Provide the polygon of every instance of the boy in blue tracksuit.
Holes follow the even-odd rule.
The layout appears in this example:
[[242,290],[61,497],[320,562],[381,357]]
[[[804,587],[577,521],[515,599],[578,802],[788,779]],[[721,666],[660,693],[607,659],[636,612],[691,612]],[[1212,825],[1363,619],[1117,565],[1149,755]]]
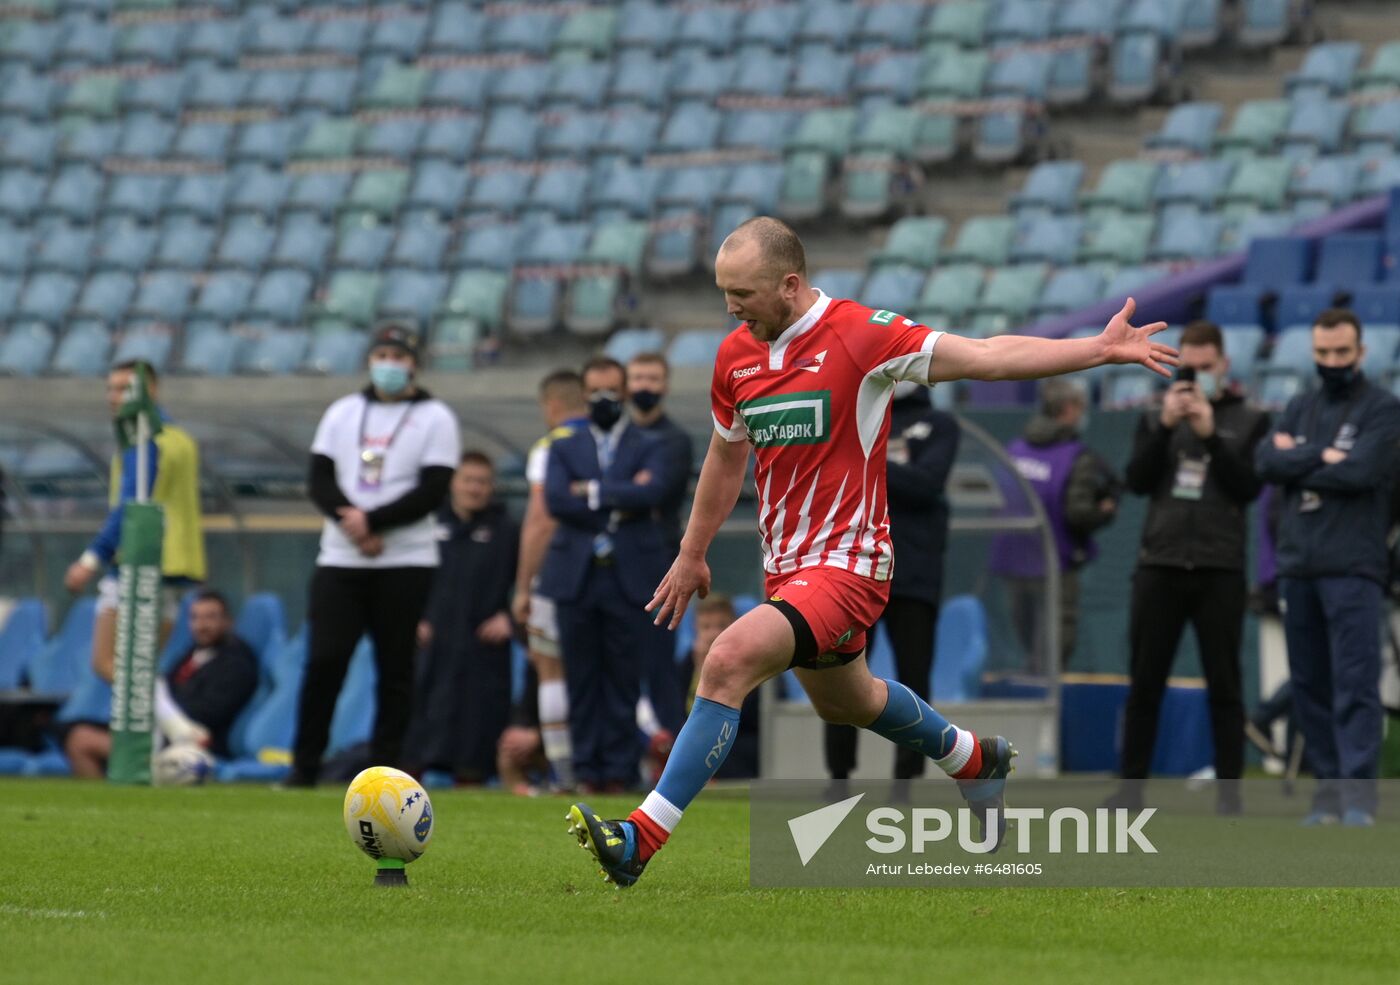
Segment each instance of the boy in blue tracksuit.
[[1277,550],[1280,590],[1297,722],[1304,739],[1306,760],[1320,782],[1305,824],[1342,823],[1368,827],[1374,820],[1382,719],[1379,691],[1381,606],[1389,568],[1386,543],[1391,490],[1400,456],[1400,400],[1369,382],[1359,369],[1364,352],[1361,326],[1355,315],[1344,308],[1322,312],[1312,330],[1314,356],[1322,387],[1293,398],[1268,438],[1256,450],[1256,467],[1261,479],[1280,485],[1282,499]]

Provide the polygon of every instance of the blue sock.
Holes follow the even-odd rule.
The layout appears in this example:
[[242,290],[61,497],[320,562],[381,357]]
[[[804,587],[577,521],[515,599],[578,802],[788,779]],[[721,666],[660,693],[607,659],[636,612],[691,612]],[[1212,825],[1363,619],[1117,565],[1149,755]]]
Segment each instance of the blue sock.
[[867,727],[872,731],[897,744],[920,752],[932,759],[949,774],[955,773],[967,763],[973,742],[972,734],[951,724],[906,686],[896,681],[886,679],[888,694],[887,704],[878,718]]
[[737,734],[740,715],[740,710],[697,696],[690,714],[677,736],[656,789],[649,794],[640,809],[669,833],[678,821],[683,811],[714,775],[727,757]]

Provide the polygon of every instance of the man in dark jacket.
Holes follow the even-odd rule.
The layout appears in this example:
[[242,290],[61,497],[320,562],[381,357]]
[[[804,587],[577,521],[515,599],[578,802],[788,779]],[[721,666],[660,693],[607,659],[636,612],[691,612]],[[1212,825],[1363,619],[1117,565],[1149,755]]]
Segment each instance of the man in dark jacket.
[[[1042,502],[1055,543],[1059,576],[1059,667],[1064,670],[1076,646],[1079,603],[1078,571],[1098,555],[1091,534],[1115,519],[1122,482],[1107,463],[1080,438],[1087,412],[1088,397],[1083,387],[1071,379],[1053,378],[1040,385],[1038,412],[1031,417],[1022,436],[1006,446],[1011,462]],[[1044,552],[1039,534],[1005,532],[993,540],[990,569],[1006,580],[1013,627],[1028,656],[1027,670],[1034,675],[1047,670],[1043,628],[1043,606],[1046,592]]]
[[1280,485],[1282,498],[1277,559],[1296,720],[1303,737],[1305,761],[1320,780],[1306,824],[1342,823],[1356,827],[1373,824],[1383,719],[1379,694],[1381,605],[1388,574],[1386,537],[1390,519],[1390,495],[1400,450],[1400,400],[1366,380],[1359,367],[1364,354],[1361,324],[1351,311],[1334,308],[1319,315],[1311,336],[1321,389],[1299,395],[1289,403],[1272,435],[1260,445],[1255,458],[1262,478]]
[[[664,491],[656,516],[669,552],[674,557],[679,551],[681,535],[680,512],[685,502],[692,468],[693,446],[690,435],[666,414],[663,407],[669,384],[669,365],[662,354],[654,352],[644,352],[633,356],[626,365],[628,398],[632,406],[631,423],[641,431],[658,439],[667,450],[667,469],[655,479]],[[664,741],[667,745],[684,723],[686,712],[683,700],[684,682],[678,674],[669,644],[674,636],[665,627],[653,627],[664,641],[651,648],[650,666],[646,668],[647,693],[658,722],[669,735]]]
[[480,783],[491,776],[495,768],[497,740],[508,723],[511,700],[511,642],[514,626],[508,612],[518,552],[519,528],[495,496],[495,472],[490,458],[477,450],[464,453],[451,481],[449,500],[438,513],[440,565],[419,631],[420,650],[414,691],[417,708],[406,750],[421,767],[449,772],[465,783]]
[[[1130,491],[1150,498],[1133,581],[1130,615],[1131,681],[1125,711],[1121,773],[1126,781],[1148,777],[1166,683],[1186,622],[1194,625],[1208,690],[1217,778],[1237,781],[1243,770],[1244,713],[1240,649],[1247,596],[1245,568],[1247,510],[1263,485],[1253,466],[1254,451],[1269,428],[1267,415],[1246,402],[1238,388],[1226,384],[1229,367],[1219,327],[1201,320],[1187,326],[1180,341],[1181,369],[1160,404],[1140,417],[1126,476]],[[1217,806],[1222,813],[1239,812],[1238,785],[1234,782],[1219,786]],[[1126,784],[1120,792],[1121,807],[1140,803],[1142,784]]]
[[[221,757],[229,755],[228,738],[236,719],[254,695],[259,679],[258,660],[246,642],[233,633],[233,623],[227,602],[219,592],[203,590],[190,605],[189,624],[193,645],[169,674],[159,679],[156,688],[156,715],[161,731],[168,740],[194,743]],[[102,778],[111,748],[111,737],[105,723],[79,722],[70,728],[64,738],[65,752],[76,777]]]
[[[931,408],[927,386],[902,382],[895,385],[887,459],[890,532],[895,561],[890,598],[881,618],[893,648],[898,680],[927,701],[928,697],[949,519],[945,487],[958,447],[961,428],[953,415]],[[856,764],[857,727],[829,724],[825,725],[825,750],[828,770],[836,781],[846,780]],[[923,775],[926,757],[917,751],[896,746],[895,777],[904,781]]]

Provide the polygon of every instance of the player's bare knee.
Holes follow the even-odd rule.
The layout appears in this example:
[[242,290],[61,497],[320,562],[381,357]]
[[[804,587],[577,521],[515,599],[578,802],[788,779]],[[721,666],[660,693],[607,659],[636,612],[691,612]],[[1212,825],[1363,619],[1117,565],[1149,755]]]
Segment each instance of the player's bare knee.
[[824,700],[813,699],[813,705],[819,716],[825,723],[837,725],[864,725],[869,724],[868,717],[864,715],[863,710],[855,705],[844,701],[824,699]]
[[711,648],[703,663],[699,690],[706,696],[724,703],[739,703],[757,683],[752,655],[733,642],[720,637]]

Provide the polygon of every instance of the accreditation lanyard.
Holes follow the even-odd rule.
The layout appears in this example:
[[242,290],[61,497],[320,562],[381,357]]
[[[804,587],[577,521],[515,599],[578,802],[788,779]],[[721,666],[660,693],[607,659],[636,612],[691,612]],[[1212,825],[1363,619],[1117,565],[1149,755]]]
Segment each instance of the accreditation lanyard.
[[366,399],[361,414],[358,437],[359,457],[358,486],[360,490],[376,490],[382,485],[386,454],[402,430],[414,407],[414,403],[410,402],[398,420],[382,448],[370,448],[366,442],[366,427],[371,401]]

